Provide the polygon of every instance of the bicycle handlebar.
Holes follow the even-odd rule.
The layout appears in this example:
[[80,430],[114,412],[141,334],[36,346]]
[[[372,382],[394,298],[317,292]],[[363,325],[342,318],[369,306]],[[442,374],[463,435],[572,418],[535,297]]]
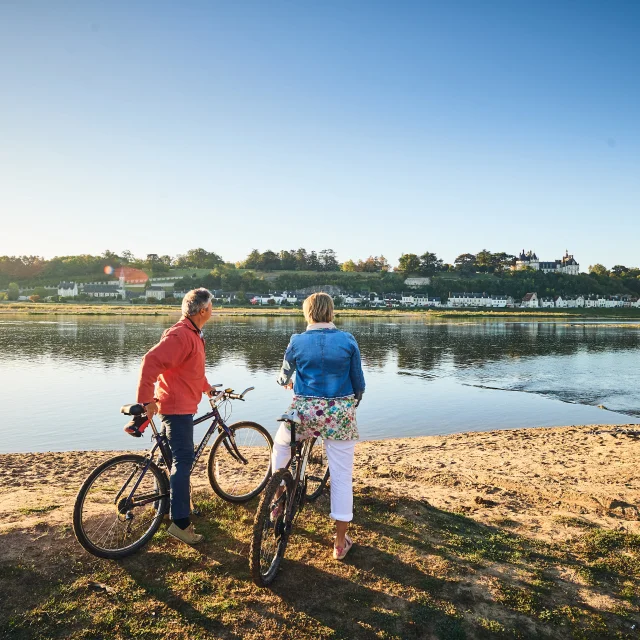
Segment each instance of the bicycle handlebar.
[[232,393],[228,394],[229,399],[235,399],[244,400],[244,395],[248,392],[255,389],[255,387],[250,387],[246,389],[240,394],[236,394]]
[[[241,394],[234,393],[232,389],[222,390],[224,391],[219,391],[217,395],[211,398],[211,402],[222,399],[233,399],[240,400],[244,401],[244,397],[246,393],[255,389],[255,387],[250,387],[245,389]],[[220,385],[213,385],[216,386],[222,386]]]

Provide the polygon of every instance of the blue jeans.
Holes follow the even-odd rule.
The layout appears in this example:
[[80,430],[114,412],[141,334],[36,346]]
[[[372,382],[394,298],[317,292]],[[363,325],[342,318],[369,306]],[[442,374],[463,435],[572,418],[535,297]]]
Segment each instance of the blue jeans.
[[173,521],[190,517],[190,478],[194,457],[194,447],[193,434],[194,428],[192,415],[162,415],[162,422],[165,428],[173,459],[170,477],[170,517]]

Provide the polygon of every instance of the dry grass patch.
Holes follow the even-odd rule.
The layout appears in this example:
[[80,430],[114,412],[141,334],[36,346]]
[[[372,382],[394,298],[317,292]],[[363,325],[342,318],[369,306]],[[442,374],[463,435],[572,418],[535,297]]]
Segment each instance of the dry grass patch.
[[[162,530],[145,550],[121,562],[101,561],[82,552],[68,531],[48,531],[60,544],[39,556],[37,546],[19,562],[0,562],[0,638],[127,638],[190,639],[205,638],[388,639],[437,638],[443,640],[505,638],[636,638],[640,597],[640,536],[585,527],[569,543],[558,545],[536,541],[495,526],[478,523],[466,515],[439,510],[424,502],[365,488],[356,493],[355,547],[343,564],[330,559],[332,529],[326,495],[301,513],[280,573],[272,589],[257,589],[250,580],[247,559],[255,502],[236,507],[204,494],[196,501],[203,514],[197,521],[208,542],[195,549],[176,542]],[[31,539],[29,531],[7,533]]]

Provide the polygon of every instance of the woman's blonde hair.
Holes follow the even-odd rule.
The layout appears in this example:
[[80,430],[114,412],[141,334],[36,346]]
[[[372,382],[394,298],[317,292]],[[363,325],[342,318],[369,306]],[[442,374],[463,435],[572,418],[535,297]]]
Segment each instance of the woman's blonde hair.
[[306,298],[303,304],[303,312],[307,323],[332,322],[334,318],[334,308],[333,299],[326,293],[320,292],[313,294]]

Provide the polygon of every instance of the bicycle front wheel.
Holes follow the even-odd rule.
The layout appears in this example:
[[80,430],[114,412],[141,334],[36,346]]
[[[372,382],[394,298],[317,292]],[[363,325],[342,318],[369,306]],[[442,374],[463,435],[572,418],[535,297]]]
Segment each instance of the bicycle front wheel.
[[98,466],[87,478],[80,489],[76,498],[73,515],[73,528],[78,542],[88,551],[99,558],[117,559],[130,555],[142,547],[153,537],[169,508],[169,484],[167,476],[152,462],[140,455],[124,454],[113,458]]
[[229,426],[231,437],[225,431],[219,435],[212,446],[208,461],[208,476],[212,488],[218,496],[227,501],[237,503],[245,502],[258,495],[265,487],[271,474],[271,456],[273,441],[266,429],[257,423],[244,421]]
[[249,558],[250,571],[255,584],[261,587],[267,587],[275,578],[285,551],[288,538],[286,518],[286,509],[291,500],[294,482],[291,473],[284,468],[274,473],[268,483],[262,496],[255,516]]
[[307,492],[306,497],[307,501],[312,502],[319,498],[323,491],[329,479],[329,470],[324,443],[324,439],[317,437],[311,445],[306,468],[306,482]]

